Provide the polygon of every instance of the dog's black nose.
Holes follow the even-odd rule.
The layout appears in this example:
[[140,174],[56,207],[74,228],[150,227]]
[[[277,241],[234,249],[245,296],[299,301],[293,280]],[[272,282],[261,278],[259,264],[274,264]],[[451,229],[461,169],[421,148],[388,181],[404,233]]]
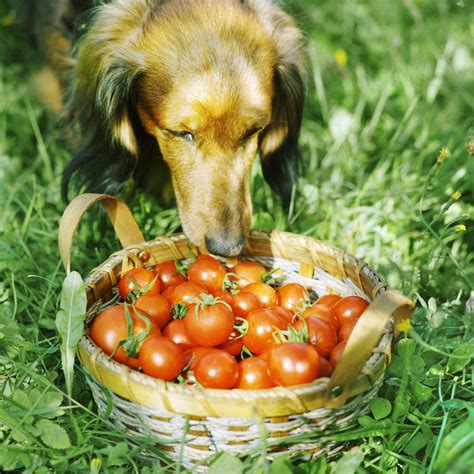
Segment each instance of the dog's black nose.
[[241,253],[246,243],[246,237],[242,235],[243,236],[237,236],[220,235],[213,237],[209,236],[205,236],[205,243],[208,250],[213,254],[228,257],[235,256]]

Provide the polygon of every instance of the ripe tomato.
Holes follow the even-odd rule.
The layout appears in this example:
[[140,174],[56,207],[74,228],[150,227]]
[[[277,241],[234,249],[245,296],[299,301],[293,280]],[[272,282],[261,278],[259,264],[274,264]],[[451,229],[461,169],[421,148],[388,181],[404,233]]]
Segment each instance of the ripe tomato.
[[153,269],[153,272],[157,275],[161,285],[162,290],[164,290],[171,286],[175,286],[185,281],[186,281],[186,277],[182,274],[178,272],[175,261],[171,260],[157,264]]
[[245,319],[250,312],[261,307],[260,300],[254,294],[243,291],[233,296],[233,301],[231,304],[235,317],[240,317]]
[[237,380],[239,371],[237,362],[234,357],[225,351],[215,350],[216,351],[201,356],[197,362],[194,369],[194,374],[197,381],[206,388],[225,389],[229,389],[233,387]]
[[348,340],[356,324],[359,319],[360,318],[356,317],[349,320],[343,324],[340,328],[338,332],[338,340],[339,342]]
[[219,298],[225,302],[232,307],[234,301],[234,297],[230,292],[221,290],[220,291],[214,292],[213,295],[215,298]]
[[196,345],[187,332],[185,328],[184,321],[180,319],[171,321],[163,330],[163,335],[171,340],[175,343],[184,351]]
[[351,319],[356,317],[360,317],[363,312],[367,308],[368,304],[364,299],[358,296],[349,296],[342,299],[332,308],[339,321],[341,326],[347,321]]
[[[101,348],[107,355],[111,355],[114,351],[120,341],[126,339],[128,334],[127,318],[125,312],[125,306],[121,305],[116,305],[106,309],[94,318],[90,331],[90,336],[97,346]],[[145,320],[140,317],[133,308],[129,306],[128,308],[132,321],[132,332],[133,336],[138,336],[145,330],[147,325]],[[134,357],[129,357],[122,345],[114,354],[113,359],[120,363],[129,365],[134,368],[139,368],[138,358]],[[160,335],[160,329],[155,321],[149,317],[150,325],[150,329],[147,337],[156,336]],[[144,317],[148,316],[141,312]]]
[[190,306],[188,312],[183,320],[187,332],[191,338],[197,345],[206,346],[216,346],[222,344],[227,341],[234,328],[235,318],[231,310],[224,303],[216,303],[209,306],[204,304]]
[[277,344],[274,338],[274,334],[276,331],[285,329],[286,325],[281,318],[272,311],[267,308],[262,308],[252,311],[247,317],[248,328],[247,332],[242,339],[243,344],[253,353],[259,355]]
[[303,330],[305,322],[307,326],[308,336],[308,341],[316,350],[321,356],[325,357],[329,356],[330,352],[337,343],[337,336],[332,326],[327,322],[316,317],[311,316],[311,317],[299,321],[295,324],[295,328],[299,331]]
[[169,311],[170,309],[170,305],[167,299],[161,294],[145,294],[137,299],[134,304],[134,306],[137,310],[142,311],[148,314],[158,325],[162,330],[169,321],[170,319]]
[[324,295],[317,300],[316,303],[318,305],[322,305],[326,306],[331,309],[335,304],[341,300],[341,296],[334,294],[326,294],[328,295]]
[[185,360],[185,366],[190,370],[194,370],[195,367],[199,359],[204,355],[219,350],[213,347],[195,346],[188,349],[184,352]]
[[283,386],[287,386],[303,384],[311,382],[320,376],[320,359],[318,354],[311,345],[302,343],[284,343],[273,348],[268,357],[268,366],[270,375],[274,381]]
[[344,350],[346,346],[347,342],[348,341],[344,341],[340,342],[335,346],[331,352],[330,356],[329,361],[334,369],[335,369]]
[[267,362],[261,358],[255,357],[251,357],[241,361],[239,364],[239,372],[237,381],[234,388],[250,390],[267,389],[276,385],[269,375]]
[[321,366],[320,375],[322,377],[331,377],[333,370],[333,368],[329,361],[325,358],[320,356],[320,362]]
[[253,283],[244,287],[244,291],[250,293],[254,294],[259,300],[262,307],[268,307],[277,305],[277,294],[275,290],[269,285],[264,283]]
[[141,346],[139,356],[139,362],[142,369],[145,374],[168,381],[174,380],[182,370],[184,366],[185,360],[184,354],[181,348],[171,340],[165,337],[154,337],[146,340]]
[[243,347],[243,343],[239,331],[234,329],[230,335],[227,341],[219,345],[218,348],[225,351],[229,353],[235,357],[239,356],[241,352]]
[[340,326],[338,318],[335,315],[328,307],[323,305],[316,304],[309,307],[301,313],[301,317],[305,319],[309,317],[316,317],[329,323],[334,329],[336,332]]
[[230,272],[238,276],[229,278],[236,281],[240,287],[244,287],[252,283],[262,283],[261,277],[267,272],[264,266],[256,262],[250,261],[243,261],[238,263],[230,269]]
[[292,312],[279,306],[272,306],[268,308],[270,310],[276,314],[283,320],[286,325],[286,326],[294,324],[296,320],[294,316],[295,316]]
[[177,287],[174,285],[172,285],[168,287],[160,294],[166,298],[170,305],[171,307],[172,301],[172,294],[174,290]]
[[[154,273],[144,268],[136,268],[127,272],[120,280],[118,286],[119,292],[122,299],[126,299],[132,291],[142,290],[150,285],[154,281],[153,285],[151,287],[147,292],[149,294],[160,294],[160,283]],[[136,289],[134,282],[139,286]]]
[[203,293],[206,294],[208,293],[207,289],[203,286],[197,283],[190,281],[186,281],[176,286],[171,296],[171,302],[172,306],[178,303],[184,303],[188,308],[195,303],[189,300],[196,299],[200,299],[200,295]]
[[223,282],[227,272],[225,266],[216,259],[207,255],[201,255],[188,267],[188,280],[203,285],[210,293],[222,290]]
[[278,305],[285,309],[290,311],[294,313],[297,312],[306,301],[309,301],[309,295],[306,289],[301,285],[297,283],[287,283],[279,288],[277,292],[278,301]]

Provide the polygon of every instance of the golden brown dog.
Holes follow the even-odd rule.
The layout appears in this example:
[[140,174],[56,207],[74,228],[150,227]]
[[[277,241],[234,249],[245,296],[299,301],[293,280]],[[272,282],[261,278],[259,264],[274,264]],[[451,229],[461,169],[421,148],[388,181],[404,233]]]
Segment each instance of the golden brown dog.
[[[146,176],[156,187],[161,186],[159,163],[164,161],[169,168],[184,232],[195,245],[207,247],[212,253],[228,256],[238,254],[244,247],[251,222],[252,206],[249,189],[249,169],[258,150],[261,156],[265,178],[288,206],[294,181],[298,152],[298,138],[302,115],[304,62],[302,34],[291,18],[271,0],[118,0],[107,2],[95,2],[83,0],[46,0],[39,10],[56,5],[58,25],[66,18],[81,35],[75,47],[71,77],[59,76],[62,83],[71,81],[72,89],[68,106],[81,125],[81,148],[64,172],[63,188],[66,195],[71,181],[92,192],[118,193],[132,174]],[[57,59],[69,48],[68,36],[53,29],[43,38],[50,62],[56,70],[61,69]],[[78,17],[78,13],[97,3],[87,16]]]

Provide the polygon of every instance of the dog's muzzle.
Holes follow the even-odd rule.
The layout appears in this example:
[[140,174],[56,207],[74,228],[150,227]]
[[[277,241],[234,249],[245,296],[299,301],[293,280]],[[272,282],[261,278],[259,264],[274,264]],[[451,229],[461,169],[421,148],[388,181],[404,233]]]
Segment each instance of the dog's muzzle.
[[208,250],[213,254],[214,254],[226,257],[230,257],[235,256],[241,253],[245,246],[247,238],[243,235],[238,236],[226,235],[218,235],[216,236],[205,236],[205,243]]

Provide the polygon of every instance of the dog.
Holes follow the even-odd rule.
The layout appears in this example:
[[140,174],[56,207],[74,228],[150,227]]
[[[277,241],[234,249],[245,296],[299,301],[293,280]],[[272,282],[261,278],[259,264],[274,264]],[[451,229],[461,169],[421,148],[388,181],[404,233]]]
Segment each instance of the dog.
[[252,206],[249,185],[250,168],[258,151],[261,158],[264,177],[288,209],[297,172],[299,155],[298,142],[304,104],[305,72],[304,36],[293,19],[274,2],[266,0],[116,0],[105,2],[86,0],[37,0],[33,17],[41,17],[35,33],[61,88],[69,90],[65,107],[80,128],[80,141],[78,150],[64,171],[62,186],[64,197],[68,196],[73,182],[77,188],[93,192],[119,194],[132,175],[156,188],[163,186],[162,176],[169,170],[183,230],[192,243],[217,255],[235,256],[243,250],[251,226]]

